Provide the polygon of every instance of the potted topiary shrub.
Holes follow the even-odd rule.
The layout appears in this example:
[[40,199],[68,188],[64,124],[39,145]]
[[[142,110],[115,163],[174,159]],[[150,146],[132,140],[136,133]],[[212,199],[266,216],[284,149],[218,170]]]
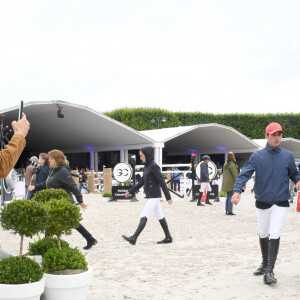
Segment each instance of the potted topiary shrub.
[[[44,275],[46,280],[45,285],[45,296],[47,300],[66,300],[64,299],[81,300],[86,299],[88,287],[92,277],[92,268],[88,266],[84,255],[76,248],[71,248],[62,242],[61,237],[63,234],[70,235],[72,230],[77,227],[82,219],[79,207],[72,203],[68,193],[66,197],[65,191],[61,190],[50,189],[42,191],[41,200],[39,199],[41,191],[35,194],[35,199],[44,202],[50,216],[46,231],[52,237],[56,236],[55,242],[56,246],[47,249],[43,254],[43,260],[42,265],[45,273]],[[40,246],[41,254],[46,247]],[[52,198],[54,194],[56,198]]]
[[112,193],[108,191],[104,191],[103,193],[102,191],[102,198],[103,196],[102,201],[104,202],[108,202],[112,200]]
[[[46,252],[51,248],[57,247],[58,243],[58,241],[56,237],[52,237],[50,236],[46,238],[39,238],[38,240],[31,243],[29,243],[28,250],[28,254],[32,256],[39,255],[40,255],[43,257]],[[60,242],[62,248],[66,247],[70,247],[69,243],[61,239]]]
[[42,270],[38,263],[31,259],[23,256],[23,243],[24,237],[31,237],[36,234],[45,230],[49,217],[48,212],[44,205],[35,201],[26,200],[13,201],[2,208],[0,212],[0,222],[4,230],[12,230],[14,234],[19,234],[21,238],[20,245],[20,251],[19,256],[14,256],[3,259],[0,262],[0,300],[5,299],[23,299],[38,300],[43,292],[45,281]]

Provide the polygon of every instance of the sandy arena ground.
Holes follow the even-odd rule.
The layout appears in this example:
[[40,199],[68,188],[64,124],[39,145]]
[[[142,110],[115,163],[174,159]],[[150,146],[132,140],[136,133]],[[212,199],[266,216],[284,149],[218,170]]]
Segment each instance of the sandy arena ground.
[[[165,237],[157,219],[152,215],[149,219],[146,227],[140,236],[136,246],[131,246],[121,238],[122,234],[132,235],[136,228],[146,200],[142,199],[138,202],[123,201],[104,203],[100,195],[84,195],[84,200],[90,206],[83,214],[84,219],[81,223],[98,239],[98,244],[86,253],[88,262],[94,269],[93,280],[89,290],[88,300],[111,299],[133,299],[137,300],[150,299],[269,299],[300,299],[300,242],[299,223],[300,213],[295,212],[294,203],[290,207],[281,237],[281,245],[275,271],[279,283],[273,286],[263,285],[263,278],[253,276],[252,272],[259,266],[261,259],[258,241],[256,216],[253,196],[247,190],[238,206],[233,208],[237,216],[225,216],[224,211],[224,202],[215,202],[213,206],[197,207],[196,203],[174,197],[174,202],[171,206],[162,201],[162,208],[174,240],[172,244],[159,245],[155,242]],[[0,242],[4,249],[16,255],[19,244],[19,238],[0,228]],[[77,246],[81,249],[87,243],[75,230],[72,235],[64,238],[73,246]],[[26,239],[26,247],[30,240]]]

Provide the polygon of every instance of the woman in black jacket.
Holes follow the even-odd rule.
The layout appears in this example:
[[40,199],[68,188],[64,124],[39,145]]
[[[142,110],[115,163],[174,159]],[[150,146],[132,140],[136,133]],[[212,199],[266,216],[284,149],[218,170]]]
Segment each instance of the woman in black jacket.
[[[46,180],[46,181],[35,186],[28,187],[28,190],[32,191],[33,190],[37,191],[46,189],[51,188],[57,188],[64,189],[70,196],[74,202],[72,195],[73,193],[77,201],[84,211],[88,206],[82,201],[82,195],[79,190],[71,175],[69,167],[66,166],[66,159],[62,151],[58,150],[53,150],[48,153],[49,159],[49,164],[51,169],[50,174]],[[85,250],[90,249],[92,246],[97,244],[97,240],[80,224],[76,229],[87,241],[87,246],[84,247]]]
[[[41,153],[39,154],[39,158],[38,160],[39,166],[37,169],[36,174],[36,178],[34,184],[35,185],[45,182],[49,175],[49,162],[48,155],[45,153]],[[29,196],[30,199],[33,198],[35,191],[35,190],[32,191],[28,193],[30,193]]]
[[169,231],[166,219],[163,216],[160,204],[161,196],[161,187],[169,204],[172,204],[172,200],[167,186],[161,172],[160,168],[154,161],[154,147],[145,147],[140,150],[140,159],[145,165],[143,176],[135,186],[130,189],[126,192],[125,197],[128,198],[131,193],[136,191],[144,185],[144,191],[148,200],[146,205],[141,215],[140,222],[136,231],[130,238],[122,234],[122,237],[132,245],[135,245],[137,239],[139,235],[146,226],[147,220],[151,213],[154,212],[162,227],[165,234],[165,238],[161,241],[157,242],[159,244],[172,243],[172,238]]

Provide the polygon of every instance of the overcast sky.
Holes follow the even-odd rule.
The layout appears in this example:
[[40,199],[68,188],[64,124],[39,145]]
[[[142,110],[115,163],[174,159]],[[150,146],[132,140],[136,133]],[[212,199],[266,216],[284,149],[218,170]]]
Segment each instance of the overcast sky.
[[300,0],[235,0],[179,0],[50,0],[0,0],[0,109],[16,106],[22,98],[26,102],[60,100],[87,106],[102,112],[124,107],[154,107],[177,111],[195,111],[219,113],[264,113],[299,112],[300,94]]

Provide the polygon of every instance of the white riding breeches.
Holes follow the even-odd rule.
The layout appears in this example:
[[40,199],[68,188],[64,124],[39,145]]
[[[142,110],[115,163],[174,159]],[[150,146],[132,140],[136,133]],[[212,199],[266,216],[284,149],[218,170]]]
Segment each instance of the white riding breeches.
[[155,214],[157,219],[160,220],[164,218],[162,212],[160,202],[161,198],[149,198],[147,201],[146,205],[144,209],[141,214],[141,218],[144,217],[150,218],[149,217],[153,211]]
[[274,205],[270,208],[266,209],[262,209],[256,208],[258,224],[259,228],[259,234],[260,238],[265,238],[269,236],[270,234],[270,239],[278,239],[280,236],[285,220],[288,209],[288,207],[280,207],[276,205]]
[[206,188],[207,192],[211,192],[211,190],[212,190],[209,182],[201,182],[200,185],[200,192],[201,192],[203,193]]

